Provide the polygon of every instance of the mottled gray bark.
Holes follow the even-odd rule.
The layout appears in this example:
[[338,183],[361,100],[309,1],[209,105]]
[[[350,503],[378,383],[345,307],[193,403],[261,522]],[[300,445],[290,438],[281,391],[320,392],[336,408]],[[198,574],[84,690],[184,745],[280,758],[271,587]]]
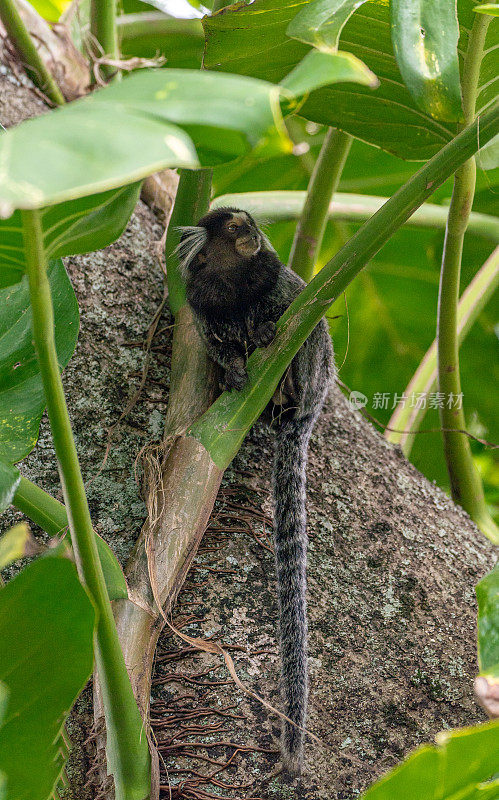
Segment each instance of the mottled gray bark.
[[[229,797],[350,798],[419,743],[431,740],[440,729],[484,720],[473,699],[472,681],[476,670],[474,585],[492,564],[492,550],[464,512],[426,479],[349,407],[338,390],[334,391],[312,439],[309,469],[309,593],[311,680],[309,729],[324,742],[307,744],[307,771],[301,787],[283,785],[281,777],[266,780],[277,757],[250,748],[276,749],[279,719],[235,687],[219,657],[203,653],[184,653],[186,644],[163,633],[155,675],[153,713],[155,730],[173,785],[190,780],[174,797],[195,797],[192,773],[174,772],[182,768],[214,773],[216,765],[179,756],[183,748],[172,746],[171,734],[182,730],[177,741],[191,741],[187,750],[223,763],[235,749],[216,742],[235,742],[245,748],[216,779],[232,785],[254,781],[254,785],[232,791],[209,783],[198,788]],[[162,296],[162,274],[153,249],[162,232],[150,211],[140,203],[123,237],[106,251],[65,261],[80,303],[81,329],[76,352],[63,376],[95,526],[124,563],[144,521],[145,509],[137,483],[136,461],[142,446],[160,438],[168,393],[172,319],[166,310],[153,345],[153,358],[143,393],[131,413],[116,427],[104,465],[109,428],[116,422],[137,385],[145,356],[140,344]],[[172,616],[188,635],[213,636],[236,648],[231,650],[240,679],[275,705],[279,705],[273,558],[269,549],[269,478],[272,438],[263,427],[256,427],[227,473],[210,529]],[[4,68],[0,68],[0,120],[6,126],[43,109],[41,103]],[[37,448],[22,467],[26,475],[60,498],[58,478],[49,430],[44,419]],[[88,755],[76,747],[70,772],[76,798],[93,797],[83,787]],[[84,698],[70,724],[74,740],[81,743],[90,714]],[[210,748],[196,750],[191,742],[204,742]],[[226,717],[219,712],[228,706],[236,706]]]

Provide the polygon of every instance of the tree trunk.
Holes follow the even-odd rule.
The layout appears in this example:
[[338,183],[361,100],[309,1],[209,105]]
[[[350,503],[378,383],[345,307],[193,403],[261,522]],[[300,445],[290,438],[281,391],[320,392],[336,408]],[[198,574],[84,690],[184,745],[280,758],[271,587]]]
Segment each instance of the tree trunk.
[[[355,412],[335,388],[313,436],[308,471],[310,664],[311,674],[309,730],[323,741],[308,740],[307,772],[300,787],[283,789],[283,776],[269,778],[277,757],[278,742],[279,718],[236,687],[220,657],[193,650],[166,629],[161,636],[153,685],[152,725],[168,775],[163,770],[164,797],[186,797],[196,798],[196,791],[233,797],[295,797],[310,800],[351,798],[416,745],[432,739],[440,729],[482,721],[484,716],[474,703],[472,681],[476,672],[474,583],[492,566],[492,550],[465,513],[425,478]],[[162,233],[151,212],[140,202],[122,239],[104,251],[65,260],[80,304],[81,329],[76,352],[63,376],[94,524],[124,564],[144,521],[145,509],[139,490],[136,468],[141,447],[160,439],[168,394],[172,320],[166,309],[156,335],[146,384],[136,405],[108,436],[139,381],[145,356],[141,344],[163,294],[162,273],[153,248]],[[212,637],[228,645],[239,677],[251,689],[279,708],[273,554],[271,550],[269,494],[272,434],[257,425],[225,476],[210,527],[173,612],[173,624],[190,636]],[[6,69],[0,75],[0,122],[7,126],[43,110],[41,102]],[[59,483],[49,428],[44,418],[38,446],[23,465],[23,473],[60,498]],[[85,790],[85,748],[74,751],[70,777],[75,798],[93,797],[91,789]],[[89,714],[84,700],[79,702],[70,726],[73,739],[80,742]],[[215,772],[235,753],[232,763],[213,779],[237,788],[229,790],[195,776]]]

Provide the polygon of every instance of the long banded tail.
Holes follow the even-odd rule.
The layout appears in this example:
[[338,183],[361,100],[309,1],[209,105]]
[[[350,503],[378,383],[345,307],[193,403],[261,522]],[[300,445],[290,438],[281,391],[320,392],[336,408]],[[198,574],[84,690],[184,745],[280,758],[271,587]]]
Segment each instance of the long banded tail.
[[317,416],[312,414],[291,419],[283,423],[276,433],[275,456],[273,477],[275,554],[277,578],[277,588],[280,616],[281,687],[285,713],[296,725],[283,721],[282,740],[282,753],[284,765],[291,774],[299,774],[302,770],[304,729],[306,718],[308,693],[306,587],[307,538],[306,527],[306,468],[309,439]]

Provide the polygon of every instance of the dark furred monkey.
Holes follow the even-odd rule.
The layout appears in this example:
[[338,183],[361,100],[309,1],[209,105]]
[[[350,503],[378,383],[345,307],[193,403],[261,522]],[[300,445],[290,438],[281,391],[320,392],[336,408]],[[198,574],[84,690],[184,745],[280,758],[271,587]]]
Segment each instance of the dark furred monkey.
[[[279,607],[282,672],[281,683],[285,714],[296,724],[284,723],[282,745],[284,766],[293,774],[300,774],[303,754],[303,728],[306,722],[307,682],[306,553],[307,544],[305,499],[307,451],[310,435],[324,402],[334,371],[332,346],[326,322],[321,320],[294,358],[272,401],[281,407],[277,412],[275,457],[273,476],[275,553]],[[247,212],[231,208],[222,208],[206,214],[195,227],[183,228],[178,252],[181,268],[186,281],[187,297],[209,355],[223,370],[222,386],[226,389],[242,389],[247,380],[246,363],[248,355],[257,347],[265,347],[274,339],[276,322],[306,284],[280,262],[269,241]]]

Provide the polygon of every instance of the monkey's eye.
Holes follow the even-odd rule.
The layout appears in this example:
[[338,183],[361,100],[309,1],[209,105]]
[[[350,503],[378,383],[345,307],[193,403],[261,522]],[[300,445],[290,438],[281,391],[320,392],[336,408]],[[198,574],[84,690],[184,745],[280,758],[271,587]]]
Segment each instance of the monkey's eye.
[[229,232],[235,232],[237,229],[237,225],[233,223],[232,223],[228,225],[227,228]]

